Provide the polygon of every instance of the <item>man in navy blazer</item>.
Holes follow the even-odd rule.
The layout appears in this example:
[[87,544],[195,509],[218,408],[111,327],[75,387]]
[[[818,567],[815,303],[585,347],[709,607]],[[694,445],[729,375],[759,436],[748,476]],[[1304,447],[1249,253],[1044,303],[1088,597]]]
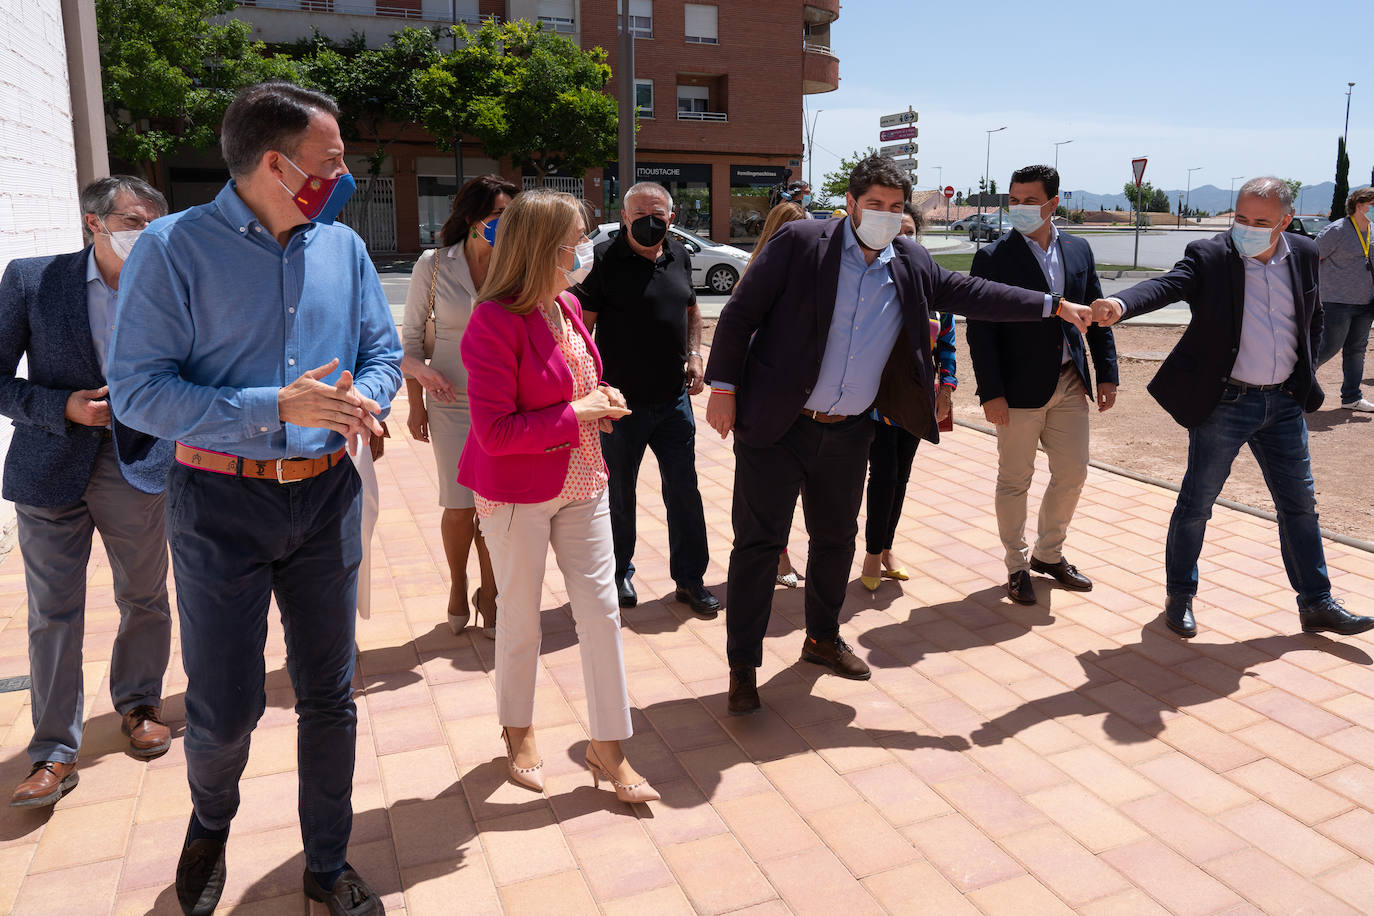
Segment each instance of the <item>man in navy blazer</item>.
[[[121,426],[110,412],[104,379],[122,262],[144,226],[167,212],[164,196],[137,177],[116,176],[96,181],[82,191],[83,228],[92,245],[76,253],[11,261],[0,281],[0,410],[16,426],[4,469],[3,496],[16,503],[18,535],[24,562],[29,608],[28,628],[34,734],[27,748],[32,770],[12,793],[11,806],[50,806],[75,785],[83,716],[82,663],[86,571],[93,531],[99,531],[109,556],[120,617],[109,673],[112,699],[134,756],[146,760],[166,752],[171,733],[160,717],[162,681],[169,658],[171,633],[162,480],[171,461],[171,445]],[[27,355],[27,378],[15,376],[19,362]]]
[[1322,311],[1318,294],[1318,251],[1314,241],[1284,232],[1292,217],[1292,193],[1286,183],[1272,176],[1247,180],[1238,193],[1232,231],[1188,244],[1184,256],[1170,272],[1093,303],[1095,320],[1106,324],[1186,299],[1193,313],[1189,326],[1147,388],[1166,411],[1189,432],[1188,463],[1170,524],[1166,546],[1165,625],[1185,639],[1197,634],[1192,604],[1198,585],[1198,561],[1212,507],[1241,447],[1248,445],[1263,473],[1276,508],[1282,558],[1297,599],[1302,630],[1352,635],[1374,628],[1374,618],[1353,615],[1332,597],[1318,520],[1304,414],[1319,409],[1324,397],[1314,373],[1322,330]]
[[[1033,604],[1037,600],[1029,572],[1048,574],[1070,590],[1090,591],[1092,581],[1064,558],[1063,544],[1087,475],[1089,456],[1089,402],[1095,394],[1085,350],[1090,346],[1098,383],[1096,394],[1100,412],[1114,404],[1118,378],[1112,330],[1094,325],[1084,334],[1067,321],[1052,317],[1028,326],[969,320],[965,334],[986,419],[994,425],[999,443],[995,509],[1008,572],[1007,594],[1018,603]],[[970,275],[1088,303],[1103,297],[1092,251],[1088,241],[1059,232],[1051,220],[1059,203],[1059,173],[1048,165],[1032,165],[1013,172],[1008,190],[1013,229],[975,254]],[[1037,445],[1045,448],[1051,476],[1042,498],[1034,550],[1028,549],[1025,537],[1028,491],[1034,474]]]
[[938,442],[935,414],[936,387],[929,338],[929,315],[943,310],[997,320],[1034,321],[1056,312],[1086,328],[1090,309],[1056,297],[967,277],[938,268],[921,245],[897,235],[911,182],[890,160],[870,156],[852,170],[846,200],[849,219],[788,222],[766,243],[738,284],[718,323],[706,376],[713,388],[706,419],[722,437],[735,431],[734,541],[727,583],[727,655],[730,668],[729,713],[748,714],[760,708],[755,679],[769,618],[778,557],[785,546],[797,497],[800,492],[809,538],[805,602],[806,632],[801,657],[847,678],[866,679],[872,673],[839,635],[838,619],[855,551],[857,521],[873,427],[867,415],[872,407],[913,434]]

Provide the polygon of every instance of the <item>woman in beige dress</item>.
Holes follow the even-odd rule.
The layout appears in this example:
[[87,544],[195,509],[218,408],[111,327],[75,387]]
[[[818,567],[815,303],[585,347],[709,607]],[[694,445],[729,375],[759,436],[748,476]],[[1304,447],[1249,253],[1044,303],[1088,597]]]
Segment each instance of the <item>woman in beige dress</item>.
[[[486,546],[477,529],[473,493],[457,483],[457,467],[470,424],[466,380],[459,345],[476,301],[476,292],[486,280],[498,218],[520,189],[499,176],[486,174],[467,181],[455,197],[451,214],[440,231],[439,248],[421,254],[412,274],[402,327],[403,361],[410,412],[407,426],[415,440],[432,442],[437,469],[442,520],[441,535],[452,580],[447,611],[450,628],[458,635],[467,625],[472,612],[468,597],[467,561],[474,542],[477,548],[481,583],[471,598],[482,618],[481,632],[490,639],[495,636],[496,584]],[[426,362],[423,342],[432,308],[434,326],[433,354]]]

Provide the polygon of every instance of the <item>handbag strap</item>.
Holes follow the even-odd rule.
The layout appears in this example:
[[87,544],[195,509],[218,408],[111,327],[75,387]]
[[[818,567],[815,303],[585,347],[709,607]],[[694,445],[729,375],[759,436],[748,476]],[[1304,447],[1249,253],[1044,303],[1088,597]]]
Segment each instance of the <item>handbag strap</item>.
[[427,320],[434,320],[435,298],[438,272],[439,268],[439,249],[435,249],[428,298],[428,313]]

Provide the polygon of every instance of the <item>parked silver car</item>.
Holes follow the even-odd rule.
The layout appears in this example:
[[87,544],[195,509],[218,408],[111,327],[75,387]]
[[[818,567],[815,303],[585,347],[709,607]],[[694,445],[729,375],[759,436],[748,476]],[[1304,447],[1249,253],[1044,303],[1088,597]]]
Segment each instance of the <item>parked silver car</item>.
[[[728,295],[732,290],[749,259],[749,253],[738,248],[709,240],[673,225],[669,231],[688,250],[691,260],[693,285],[719,295]],[[599,224],[588,236],[595,244],[607,238],[614,238],[621,228],[620,222]]]

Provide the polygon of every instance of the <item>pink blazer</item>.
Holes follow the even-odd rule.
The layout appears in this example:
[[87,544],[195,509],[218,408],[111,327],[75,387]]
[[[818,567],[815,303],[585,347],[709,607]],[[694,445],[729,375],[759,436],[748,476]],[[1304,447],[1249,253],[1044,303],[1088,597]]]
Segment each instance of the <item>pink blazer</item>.
[[[467,376],[467,390],[471,420],[470,429],[458,465],[458,482],[489,500],[516,503],[538,503],[555,498],[562,489],[568,471],[570,452],[579,441],[579,426],[570,403],[574,398],[574,377],[543,317],[535,310],[523,315],[513,314],[497,301],[483,301],[475,307],[463,334],[460,349]],[[581,306],[575,296],[566,292],[559,297],[565,315],[582,337],[601,377],[601,358],[581,318]]]

